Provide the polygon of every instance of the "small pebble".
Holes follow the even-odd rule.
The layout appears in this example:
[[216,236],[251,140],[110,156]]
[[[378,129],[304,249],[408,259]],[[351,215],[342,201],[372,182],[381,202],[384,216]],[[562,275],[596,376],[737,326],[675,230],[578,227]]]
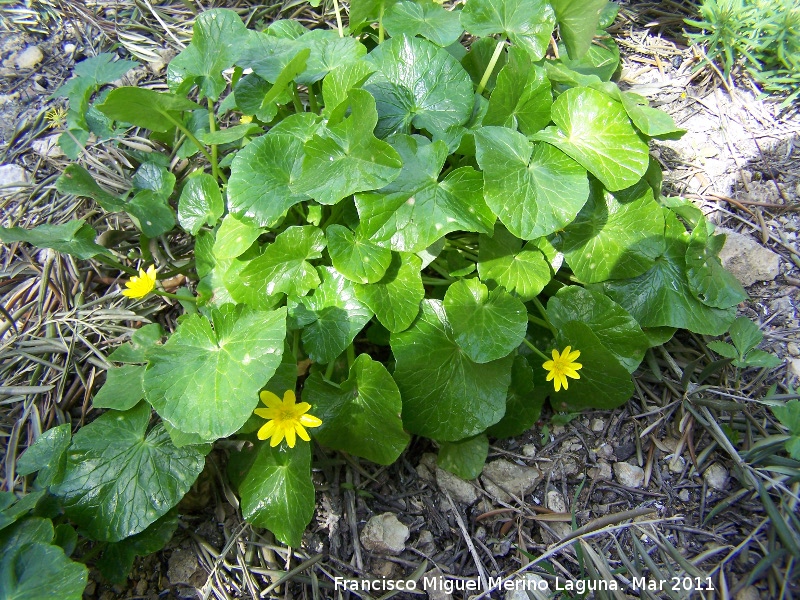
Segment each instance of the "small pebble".
[[15,58],[15,63],[18,69],[34,69],[44,58],[42,51],[36,46],[29,46]]
[[795,357],[800,356],[800,346],[798,346],[798,344],[793,342],[789,342],[787,345],[787,351],[788,351],[790,355],[795,356]]
[[624,462],[618,462],[614,464],[613,470],[617,480],[621,485],[632,488],[639,488],[642,484],[644,480],[644,471],[640,467]]
[[729,475],[727,469],[718,463],[712,463],[702,475],[708,486],[718,491],[725,491],[729,479]]
[[602,432],[605,427],[605,423],[603,419],[593,419],[591,422],[591,430],[594,432]]
[[688,502],[690,499],[690,495],[688,490],[687,489],[683,489],[679,492],[678,497],[679,499],[684,502]]
[[533,444],[527,444],[522,447],[522,454],[527,457],[534,457],[536,454],[536,450],[537,452],[536,446]]
[[63,50],[65,54],[72,54],[76,49],[76,45],[73,43],[66,43]]
[[682,456],[678,455],[669,459],[668,466],[669,470],[674,474],[678,474],[682,473],[685,464],[685,460]]

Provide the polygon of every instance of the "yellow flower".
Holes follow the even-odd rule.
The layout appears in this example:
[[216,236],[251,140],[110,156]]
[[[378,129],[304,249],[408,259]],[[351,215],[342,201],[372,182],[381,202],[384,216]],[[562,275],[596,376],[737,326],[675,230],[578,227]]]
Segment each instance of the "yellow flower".
[[139,268],[139,276],[133,276],[126,284],[127,289],[122,292],[123,295],[130,298],[143,298],[154,289],[156,280],[156,274],[155,265],[152,265],[146,270]]
[[548,371],[546,381],[553,380],[556,393],[562,388],[568,390],[568,382],[567,377],[576,379],[580,379],[580,375],[576,372],[583,367],[581,364],[574,362],[580,355],[580,351],[571,351],[571,346],[567,346],[561,354],[554,348],[552,354],[553,359],[543,363],[543,368]]
[[295,434],[305,441],[311,441],[305,427],[319,427],[323,422],[318,418],[306,413],[311,408],[310,404],[303,402],[297,404],[294,391],[287,390],[282,401],[278,396],[268,391],[261,391],[260,396],[261,400],[268,408],[258,408],[254,411],[256,415],[268,419],[267,423],[260,428],[257,435],[261,441],[271,437],[270,446],[275,447],[285,438],[289,447],[294,448],[296,440]]
[[54,107],[45,112],[45,118],[50,128],[56,129],[64,125],[66,121],[67,111],[60,107]]
[[252,122],[253,121],[253,117],[249,115],[242,115],[240,118],[240,124],[248,124]]

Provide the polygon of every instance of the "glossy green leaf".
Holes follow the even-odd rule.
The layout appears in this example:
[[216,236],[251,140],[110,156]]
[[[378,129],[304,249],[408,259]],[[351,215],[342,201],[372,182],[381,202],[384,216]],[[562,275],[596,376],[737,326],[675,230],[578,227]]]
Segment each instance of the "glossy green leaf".
[[302,85],[309,85],[322,79],[330,72],[345,64],[357,61],[365,56],[367,52],[367,48],[355,38],[350,36],[340,37],[336,31],[323,29],[315,29],[304,34],[295,41],[299,47],[310,51],[306,69],[295,80]]
[[95,230],[81,219],[74,219],[62,224],[54,225],[47,224],[38,226],[32,229],[25,229],[18,227],[5,228],[0,226],[0,241],[6,244],[16,242],[25,242],[40,248],[50,248],[58,252],[71,255],[81,259],[87,259],[100,255],[112,255],[109,251],[95,242],[96,234]]
[[321,258],[326,242],[323,231],[313,226],[293,226],[278,235],[261,256],[255,259],[243,269],[240,275],[242,285],[263,291],[266,296],[273,296],[281,293],[292,296],[303,296],[319,285],[320,279],[314,268],[308,261]]
[[484,37],[496,34],[505,34],[512,43],[525,49],[535,61],[544,57],[556,20],[552,6],[542,0],[469,0],[462,11],[461,16],[462,26],[473,35]]
[[248,219],[263,227],[272,227],[279,221],[284,213],[294,205],[308,198],[308,194],[296,193],[289,188],[294,180],[292,173],[298,167],[303,157],[303,144],[313,136],[320,126],[320,119],[315,115],[304,113],[288,117],[264,136],[255,139],[237,154],[232,163],[231,174],[227,189],[228,207],[232,214],[244,220]]
[[[498,42],[493,38],[488,37],[475,40],[470,46],[469,51],[460,61],[463,67],[469,74],[475,86],[479,85],[490,62],[494,54]],[[496,61],[490,76],[485,85],[485,90],[491,92],[495,88],[498,75],[507,63],[508,59],[508,55],[506,50],[502,50]]]
[[462,167],[452,171],[440,182],[438,177],[448,153],[446,145],[441,141],[430,143],[417,137],[398,135],[388,139],[402,159],[403,167],[400,177],[376,192],[356,195],[356,204],[360,219],[359,232],[380,245],[404,252],[420,252],[450,231],[489,232],[496,218],[483,201],[483,175],[470,167]]
[[88,570],[85,565],[69,560],[60,547],[40,542],[34,542],[11,548],[4,548],[0,560],[0,589],[3,593],[4,600],[50,600],[55,597],[65,600],[82,600],[88,577]]
[[221,223],[216,235],[213,251],[216,257],[223,260],[235,258],[245,252],[261,234],[264,231],[259,227],[243,221],[228,213],[224,218]]
[[518,130],[526,136],[535,133],[550,123],[550,111],[552,104],[552,95],[550,83],[545,74],[544,69],[533,64],[528,54],[523,49],[511,47],[508,54],[509,58],[508,64],[498,73],[496,86],[490,98],[487,112],[483,120],[483,125],[488,126],[496,125]]
[[632,122],[642,133],[650,137],[659,138],[680,136],[686,131],[677,127],[671,115],[661,110],[650,107],[645,99],[628,92],[620,92],[622,103]]
[[281,88],[268,82],[256,74],[250,74],[240,79],[234,90],[237,108],[247,115],[251,115],[263,122],[268,123],[274,119],[278,111],[278,104],[285,104],[291,101],[291,96],[287,87]]
[[588,325],[600,341],[631,374],[642,361],[645,352],[650,345],[636,320],[632,317],[620,306],[602,294],[590,291],[579,286],[571,285],[563,288],[547,302],[547,312],[550,323],[558,330],[572,320]]
[[608,0],[549,0],[554,9],[559,26],[559,33],[568,50],[570,58],[577,59],[583,57],[590,48],[595,32],[598,27],[601,14],[605,6],[609,3]]
[[266,295],[264,282],[254,284],[251,280],[243,278],[241,274],[255,259],[263,255],[266,248],[254,243],[247,251],[230,261],[225,261],[227,268],[222,276],[223,284],[235,302],[245,304],[257,310],[269,310],[281,301],[282,297],[280,294],[272,297]]
[[160,324],[156,323],[152,323],[143,326],[133,331],[130,342],[127,342],[116,348],[108,357],[110,361],[126,363],[142,363],[146,362],[145,355],[146,350],[160,341],[164,334],[163,330]]
[[[617,71],[620,63],[620,49],[612,37],[604,32],[598,31],[588,50],[581,58],[573,59],[567,57],[568,52],[564,44],[559,44],[558,49],[561,56],[560,61],[571,69],[584,75],[594,75],[604,82],[609,82]],[[613,83],[608,85],[617,85]]]
[[539,418],[544,401],[542,395],[534,395],[534,376],[532,368],[524,356],[516,356],[513,363],[511,380],[506,399],[506,412],[502,419],[487,430],[488,435],[498,438],[506,438],[513,437],[523,434],[534,425]]
[[736,277],[722,266],[719,256],[726,239],[726,235],[714,235],[708,231],[708,224],[703,220],[694,229],[691,235],[687,249],[686,257],[687,275],[689,286],[696,298],[705,304],[717,308],[728,308],[736,305],[748,298],[747,293]]
[[525,244],[501,225],[496,225],[493,236],[485,235],[479,236],[479,261],[477,267],[481,280],[487,282],[491,281],[518,295],[524,301],[529,301],[538,295],[551,278],[551,267],[540,249],[532,242]]
[[473,106],[473,87],[470,77],[456,59],[445,50],[424,39],[400,36],[383,43],[369,54],[368,59],[378,70],[367,80],[364,86],[376,99],[379,118],[375,134],[382,138],[394,133],[411,133],[411,126],[431,132],[443,132],[453,126],[466,124],[471,114]]
[[758,325],[746,317],[738,317],[731,326],[729,331],[732,342],[741,356],[745,356],[750,351],[760,344],[764,336]]
[[406,35],[410,37],[420,36],[425,38],[441,47],[445,47],[458,41],[464,31],[460,23],[459,11],[451,10],[445,10],[441,5],[429,0],[423,0],[419,3],[404,0],[389,7],[384,14],[383,24],[390,36],[395,37]]
[[398,154],[390,145],[376,138],[372,133],[378,118],[373,97],[364,90],[352,89],[348,94],[352,114],[340,123],[323,129],[304,144],[304,155],[300,170],[296,169],[293,175],[294,183],[289,187],[294,194],[310,196],[322,204],[335,204],[345,197],[357,192],[379,189],[397,178],[401,171],[402,163]]
[[137,556],[146,556],[162,549],[171,539],[179,524],[177,511],[171,511],[152,524],[145,530],[131,537],[121,541],[108,544],[97,563],[98,568],[104,577],[113,583],[120,584],[125,582],[133,566],[134,561]]
[[102,53],[97,55],[76,63],[73,72],[75,76],[83,78],[88,78],[94,85],[99,86],[116,81],[133,68],[139,66],[138,62],[127,60],[111,61],[118,56],[114,53]]
[[143,190],[149,190],[163,197],[169,197],[173,191],[176,181],[176,177],[165,168],[154,162],[145,162],[137,169],[132,178],[133,188]]
[[481,473],[488,455],[489,441],[485,433],[467,439],[453,442],[442,442],[437,457],[437,465],[463,479],[468,480],[477,478]]
[[62,174],[56,181],[56,188],[59,193],[91,198],[105,210],[109,212],[118,212],[124,210],[124,202],[99,186],[89,172],[78,164],[70,164],[64,170]]
[[375,70],[374,66],[365,60],[357,60],[340,66],[328,73],[323,81],[322,92],[325,108],[323,114],[330,115],[337,107],[348,100],[348,94],[351,89],[360,87]]
[[612,279],[621,279],[635,277],[647,271],[664,251],[664,219],[662,210],[654,200],[652,190],[646,185],[638,185],[631,195],[608,193],[598,181],[592,181],[589,199],[574,221],[559,234],[553,244],[564,253],[565,259],[577,278],[584,283],[594,283]]
[[257,133],[263,133],[262,127],[255,123],[240,123],[240,124],[218,130],[214,132],[204,132],[199,139],[204,143],[208,145],[219,145],[233,143]]
[[523,239],[532,239],[553,233],[573,221],[589,195],[589,185],[584,168],[558,149],[548,144],[532,143],[522,134],[504,127],[482,127],[475,135],[477,161],[484,173],[484,195],[486,202],[510,232]]
[[469,359],[457,343],[441,302],[436,300],[424,300],[420,314],[409,330],[391,335],[391,347],[396,360],[394,376],[403,399],[404,425],[409,432],[442,441],[454,441],[478,434],[501,419],[505,410],[506,393],[510,383],[513,358],[510,356],[484,364],[478,364]]
[[690,288],[686,273],[686,262],[685,258],[689,243],[689,233],[673,213],[665,208],[665,213],[666,226],[665,230],[666,246],[665,251],[647,272],[633,279],[605,282],[604,288],[607,295],[627,311],[644,327],[668,327],[685,328],[700,334],[719,335],[725,332],[735,316],[733,309],[718,309],[707,306],[696,299]]
[[212,9],[200,13],[194,20],[192,42],[168,64],[167,81],[170,88],[180,94],[185,94],[194,83],[198,85],[200,98],[208,97],[216,102],[227,85],[221,71],[232,67],[241,54],[242,41],[247,35],[247,29],[237,13],[227,9]]
[[383,248],[368,240],[363,239],[346,227],[341,225],[330,225],[326,230],[328,251],[333,265],[340,273],[353,282],[364,284],[379,282],[384,275],[392,259],[392,252],[387,248]]
[[126,365],[119,367],[111,367],[107,372],[106,381],[92,400],[93,408],[108,408],[123,411],[131,409],[145,396],[143,382],[145,367],[141,365]]
[[573,158],[600,180],[609,191],[617,191],[633,185],[641,179],[648,167],[648,147],[633,127],[622,105],[601,92],[590,88],[570,88],[560,95],[553,105],[552,118],[556,125],[537,133],[534,138],[556,146]]
[[303,532],[313,516],[315,503],[314,488],[311,478],[311,452],[309,442],[298,441],[294,448],[288,448],[285,443],[273,448],[267,442],[257,442],[254,448],[231,454],[229,462],[229,472],[237,487],[241,498],[242,516],[255,526],[268,528],[279,541],[293,547],[300,547]]
[[522,301],[500,288],[491,291],[477,279],[463,279],[455,282],[448,287],[443,303],[448,320],[451,326],[454,340],[471,360],[477,363],[487,363],[508,355],[521,344],[527,330],[527,311]]
[[255,311],[242,306],[225,306],[221,310],[211,310],[211,320],[199,315],[188,315],[164,345],[151,348],[147,353],[149,363],[144,379],[146,397],[163,419],[182,431],[198,434],[208,441],[231,435],[240,428],[258,404],[258,392],[280,364],[286,330],[285,309],[270,311]]
[[210,174],[200,173],[189,178],[184,186],[179,199],[178,208],[178,221],[183,229],[195,236],[203,225],[213,227],[224,212],[224,205],[218,184]]
[[407,446],[411,437],[404,431],[401,418],[402,404],[399,390],[385,366],[362,353],[356,359],[352,366],[347,380],[338,385],[325,381],[319,372],[312,374],[304,384],[303,400],[312,404],[311,413],[322,420],[322,426],[313,430],[314,437],[323,445],[385,465],[393,463]]
[[180,122],[180,114],[184,111],[198,109],[202,107],[182,96],[166,93],[157,92],[146,88],[128,87],[120,87],[111,91],[102,103],[96,106],[100,111],[112,119],[159,132],[166,132],[175,127],[175,121]]
[[170,206],[166,197],[155,191],[145,189],[136,193],[134,197],[127,202],[125,209],[134,221],[135,225],[149,238],[155,238],[171,230],[176,224],[175,214]]
[[299,38],[309,30],[296,20],[292,19],[279,19],[274,21],[267,27],[266,32],[269,36],[282,39],[293,40]]
[[50,485],[58,483],[63,475],[66,463],[66,450],[71,440],[71,427],[68,423],[50,429],[41,434],[26,450],[19,458],[17,462],[17,474],[24,476],[38,471],[36,482],[37,486],[44,488]]
[[[243,68],[251,68],[256,75],[269,82],[274,84],[286,67],[298,54],[303,49],[295,42],[295,38],[291,38],[253,31],[248,31],[246,36],[237,40],[241,45],[241,50],[235,64]],[[298,37],[307,31],[301,26],[302,33],[297,31]]]
[[[568,388],[555,392],[550,388],[550,404],[555,410],[572,412],[590,408],[611,409],[623,404],[633,395],[634,387],[629,373],[593,332],[589,325],[576,321],[568,321],[558,331],[559,350],[563,350],[568,345],[581,352],[578,362],[584,366],[578,371],[580,379],[568,379]],[[546,386],[553,386],[552,382],[548,382]]]
[[372,311],[356,297],[353,283],[348,280],[332,267],[318,267],[318,272],[322,280],[321,285],[310,295],[299,299],[299,305],[290,310],[290,314],[302,312],[305,323],[302,334],[303,346],[310,358],[316,363],[327,363],[338,357],[353,341],[356,335],[360,332],[373,316]]
[[414,320],[419,312],[420,303],[425,295],[420,273],[422,266],[419,257],[413,254],[393,252],[390,263],[382,279],[378,282],[366,285],[355,284],[355,297],[374,312],[377,319],[390,332],[399,332],[408,328]]
[[67,453],[67,465],[63,481],[51,491],[62,498],[67,515],[93,540],[114,542],[143,531],[179,502],[204,467],[204,457],[190,447],[179,449],[173,445],[162,425],[158,424],[148,431],[151,409],[145,402],[126,412],[109,411],[80,429],[75,435]]

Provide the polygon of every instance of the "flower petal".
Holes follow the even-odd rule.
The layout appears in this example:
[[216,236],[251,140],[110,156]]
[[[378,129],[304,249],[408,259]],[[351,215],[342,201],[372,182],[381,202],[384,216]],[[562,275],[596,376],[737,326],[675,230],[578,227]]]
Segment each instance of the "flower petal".
[[270,445],[271,447],[275,447],[282,441],[285,436],[284,434],[284,430],[276,424],[271,438]]
[[281,407],[282,403],[279,397],[273,393],[269,391],[261,391],[260,396],[261,402],[270,408],[276,409]]
[[258,430],[257,436],[259,440],[265,440],[272,435],[275,425],[275,421],[269,421]]
[[299,402],[295,407],[296,412],[299,414],[305,413],[309,411],[311,407],[310,403],[304,402]]
[[298,436],[303,440],[309,443],[310,439],[310,438],[306,430],[300,423],[295,426],[295,430]]
[[295,426],[287,426],[284,433],[285,433],[286,440],[289,448],[294,448],[296,441]]
[[296,398],[294,390],[288,390],[284,393],[283,402],[284,404],[293,405],[296,403]]
[[309,414],[305,414],[299,417],[299,423],[307,427],[316,427],[320,426],[323,422],[319,418]]
[[576,350],[568,354],[567,359],[568,361],[573,362],[578,358],[580,357],[581,353],[580,351]]

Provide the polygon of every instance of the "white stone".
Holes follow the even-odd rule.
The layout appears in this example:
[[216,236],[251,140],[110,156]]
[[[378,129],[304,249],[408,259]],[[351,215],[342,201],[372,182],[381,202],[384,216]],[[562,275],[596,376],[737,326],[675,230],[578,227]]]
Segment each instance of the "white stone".
[[593,419],[591,422],[591,430],[594,432],[602,432],[605,427],[605,423],[603,419]]
[[635,465],[625,462],[618,462],[613,465],[613,470],[617,480],[621,485],[632,488],[639,488],[642,484],[644,480],[644,473],[643,469]]
[[404,551],[406,542],[410,534],[409,528],[398,520],[393,513],[388,512],[380,515],[373,516],[366,524],[360,535],[360,540],[363,546],[369,551],[381,554],[399,554]]
[[[527,444],[522,447],[522,454],[527,457],[533,457],[536,455],[537,449],[534,444]],[[800,354],[800,352],[797,353]]]
[[555,490],[549,490],[546,495],[546,507],[555,512],[562,513],[568,512],[565,500],[561,493]]
[[435,582],[435,584],[425,589],[430,600],[452,600],[452,593],[448,593],[446,590],[446,583],[447,579],[439,568],[434,568],[425,573],[423,578],[423,582]]
[[72,54],[76,49],[76,45],[73,43],[68,43],[64,45],[64,53],[67,54]]
[[739,591],[735,596],[735,600],[761,600],[761,595],[758,589],[754,586],[748,586]]
[[534,594],[529,595],[527,590],[533,591],[537,591],[545,597],[549,597],[549,584],[539,575],[532,573],[525,573],[520,577],[515,579],[515,584],[513,588],[504,595],[504,600],[529,600]]
[[22,69],[34,69],[44,58],[42,51],[36,46],[30,46],[17,55],[15,61],[17,68]]
[[31,147],[35,153],[45,158],[55,158],[64,156],[64,154],[58,143],[58,139],[61,134],[57,134],[35,140],[31,143]]
[[690,499],[690,495],[688,490],[684,488],[678,494],[678,498],[682,501],[687,503]]
[[437,466],[436,471],[436,480],[437,484],[442,491],[447,491],[454,500],[467,505],[471,505],[477,501],[478,495],[472,484]]
[[0,167],[0,196],[9,195],[24,188],[12,185],[13,184],[27,184],[30,180],[30,174],[24,169],[18,165],[14,164],[5,164]]
[[727,469],[718,463],[713,463],[703,472],[703,477],[708,486],[718,491],[725,491],[729,479],[729,475]]
[[596,464],[596,466],[592,467],[588,472],[590,478],[598,480],[611,480],[612,476],[612,471],[611,466],[607,461],[599,460]]
[[787,345],[787,350],[789,354],[796,357],[796,356],[800,356],[800,347],[797,343],[793,342],[789,342]]
[[789,363],[789,369],[792,375],[800,379],[800,358],[793,358]]
[[781,259],[779,255],[766,248],[751,237],[725,228],[718,228],[716,233],[725,233],[727,237],[725,244],[719,255],[723,266],[727,269],[745,286],[749,286],[758,281],[771,281],[778,277]]
[[669,458],[668,465],[669,470],[674,474],[678,474],[682,473],[685,465],[685,460],[682,456],[678,455],[674,455]]
[[513,500],[509,493],[521,499],[527,491],[534,487],[537,482],[541,477],[541,473],[538,469],[519,465],[504,459],[499,459],[486,464],[483,470],[481,479],[486,490],[490,495],[503,502],[512,502]]

